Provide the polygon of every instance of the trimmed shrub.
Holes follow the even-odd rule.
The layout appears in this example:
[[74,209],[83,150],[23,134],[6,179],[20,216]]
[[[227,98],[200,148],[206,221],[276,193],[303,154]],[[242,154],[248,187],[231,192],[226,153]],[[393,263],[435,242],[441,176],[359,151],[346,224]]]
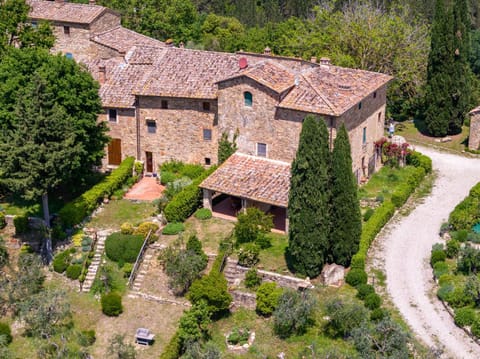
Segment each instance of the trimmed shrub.
[[455,276],[452,274],[444,274],[439,277],[438,282],[439,286],[443,286],[448,284],[452,284],[455,280]]
[[58,273],[62,273],[66,270],[70,263],[70,254],[69,250],[64,250],[66,251],[61,252],[56,255],[55,256],[53,260],[53,267],[54,271]]
[[119,167],[112,171],[110,175],[89,190],[84,193],[73,201],[65,205],[59,212],[59,216],[63,225],[67,227],[72,227],[76,224],[80,223],[85,217],[97,207],[104,197],[109,197],[112,193],[123,185],[132,175],[132,171],[134,163],[134,157],[127,157],[119,166]]
[[446,294],[445,300],[448,304],[454,308],[457,308],[467,306],[473,304],[473,302],[472,297],[465,293],[465,290],[463,286],[459,285],[460,286],[455,286],[451,291]]
[[164,349],[164,350],[160,356],[160,359],[177,359],[180,357],[181,347],[181,342],[178,331],[177,331],[173,337],[171,338],[169,342]]
[[376,309],[380,307],[382,303],[382,299],[381,298],[378,294],[374,293],[370,293],[365,297],[364,302],[365,306],[369,309],[372,310]]
[[187,296],[190,301],[194,304],[204,301],[206,302],[208,311],[214,315],[225,311],[229,308],[232,298],[228,291],[228,285],[223,273],[217,272],[212,270],[209,274],[193,282],[190,288]]
[[376,322],[378,322],[382,320],[386,317],[388,316],[388,311],[382,308],[376,308],[372,310],[370,314],[370,320]]
[[120,315],[123,311],[122,303],[122,299],[121,295],[115,292],[111,292],[106,294],[102,295],[101,300],[102,311],[105,315],[110,316],[116,316]]
[[0,322],[0,336],[4,336],[6,340],[7,345],[11,343],[13,339],[11,332],[10,326],[6,323],[2,322]]
[[84,330],[80,332],[79,344],[83,346],[90,346],[94,344],[96,340],[96,335],[95,330]]
[[151,230],[151,234],[153,235],[158,231],[159,227],[156,223],[150,222],[144,222],[140,224],[134,232],[133,234],[136,235],[140,235],[144,237],[145,238]]
[[451,233],[452,239],[456,240],[459,242],[465,242],[468,240],[468,236],[469,232],[466,230],[462,229],[462,230],[455,231]]
[[346,276],[345,281],[350,285],[354,287],[361,284],[366,284],[368,280],[368,276],[367,274],[364,270],[358,269],[351,269]]
[[15,230],[15,234],[18,235],[26,233],[29,229],[28,218],[29,217],[26,214],[20,215],[15,216],[13,221],[14,223]]
[[260,247],[254,243],[246,243],[239,249],[238,254],[238,264],[239,264],[246,267],[251,267],[258,263],[259,259],[260,249]]
[[248,288],[256,288],[261,284],[262,280],[262,279],[258,274],[257,270],[254,268],[252,268],[246,272],[245,277],[245,286]]
[[435,278],[439,278],[445,274],[446,274],[450,271],[449,270],[447,263],[443,261],[438,261],[440,262],[436,262],[433,267],[434,271],[434,274]]
[[406,183],[399,185],[392,194],[391,200],[394,205],[398,208],[400,207],[406,202],[413,190],[412,186]]
[[454,258],[458,255],[460,248],[460,243],[456,240],[452,239],[452,240],[447,241],[446,246],[446,256],[449,258]]
[[445,251],[443,250],[434,250],[431,252],[431,256],[430,263],[432,267],[438,262],[445,261],[446,257],[447,257]]
[[472,334],[476,336],[478,338],[480,338],[480,318],[478,318],[472,323],[471,328],[471,330]]
[[454,288],[453,284],[451,283],[446,283],[440,287],[437,291],[437,296],[440,300],[445,301],[450,293],[453,292]]
[[203,197],[201,189],[198,187],[200,183],[214,171],[217,167],[212,167],[192,182],[192,184],[186,187],[173,198],[166,206],[164,212],[166,217],[169,222],[183,222],[195,212],[197,208],[199,208]]
[[130,276],[133,269],[133,264],[131,263],[125,263],[122,268],[122,272],[124,273],[124,277],[128,278]]
[[70,279],[74,280],[78,279],[80,275],[82,270],[82,266],[79,264],[73,264],[69,266],[68,266],[66,270],[66,276]]
[[5,216],[4,212],[0,211],[0,229],[1,229],[5,228],[7,223],[6,224]]
[[174,173],[167,171],[163,171],[162,169],[160,179],[162,185],[168,185],[166,184],[171,183],[176,180],[177,177],[176,177]]
[[363,284],[359,284],[356,288],[357,290],[357,294],[356,297],[363,300],[368,295],[372,293],[375,293],[374,287],[371,285],[361,283]]
[[183,223],[178,223],[172,222],[174,223],[169,223],[163,228],[162,233],[162,234],[167,235],[175,235],[183,231],[184,231],[185,227]]
[[455,324],[461,327],[465,326],[469,326],[473,324],[475,322],[476,318],[476,313],[474,309],[470,307],[464,307],[460,308],[456,308],[454,318]]
[[204,220],[212,218],[212,213],[210,209],[206,208],[199,208],[194,214],[195,218],[199,219],[200,220]]
[[256,241],[258,237],[266,234],[270,232],[273,227],[273,216],[266,214],[259,209],[254,207],[250,207],[243,213],[239,213],[237,217],[237,223],[235,224],[234,233],[236,240],[236,244],[248,243]]
[[128,222],[126,222],[122,224],[120,228],[121,233],[124,234],[128,235],[133,234],[134,230],[134,228],[132,224]]
[[363,220],[364,222],[368,221],[373,214],[374,213],[374,209],[373,209],[369,207],[368,209],[367,207],[367,209],[363,215]]
[[426,173],[430,173],[432,170],[432,161],[429,157],[424,155],[419,152],[413,151],[409,151],[407,154],[406,159],[407,165],[412,165],[416,167],[420,167],[424,169]]
[[[474,225],[479,221],[478,214],[478,207],[480,203],[480,198],[469,195],[463,201],[459,203],[451,213],[448,220],[454,230],[470,228]],[[462,240],[456,238],[460,241]],[[470,192],[472,193],[472,189]]]
[[351,269],[359,269],[364,270],[365,268],[365,256],[359,253],[357,253],[352,257],[351,264]]
[[105,249],[107,257],[113,261],[121,263],[134,263],[143,244],[144,239],[143,236],[137,235],[125,235],[119,232],[112,234],[108,236],[105,242]]
[[271,282],[261,284],[256,293],[256,312],[264,316],[268,316],[271,315],[278,305],[278,301],[283,292],[281,288],[277,287],[276,283]]

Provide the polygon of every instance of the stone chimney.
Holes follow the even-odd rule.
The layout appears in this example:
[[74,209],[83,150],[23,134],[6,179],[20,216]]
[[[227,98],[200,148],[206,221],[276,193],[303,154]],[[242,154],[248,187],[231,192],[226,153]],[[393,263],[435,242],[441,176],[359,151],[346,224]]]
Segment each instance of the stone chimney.
[[182,40],[179,44],[179,48],[182,48],[182,50],[185,46]]
[[313,56],[313,58],[312,56],[310,61],[313,63],[317,63],[317,57]]
[[106,66],[104,65],[100,65],[98,68],[99,75],[99,79],[98,80],[101,85],[105,83],[106,81]]
[[270,55],[272,54],[271,49],[267,46],[266,48],[265,46],[264,53],[262,54],[266,55]]
[[65,2],[65,0],[55,0],[55,3],[62,4],[66,3]]
[[330,58],[326,57],[322,57],[320,60],[320,64],[323,65],[327,66],[331,65],[331,61]]
[[89,0],[89,4],[92,5],[96,5],[96,0]]

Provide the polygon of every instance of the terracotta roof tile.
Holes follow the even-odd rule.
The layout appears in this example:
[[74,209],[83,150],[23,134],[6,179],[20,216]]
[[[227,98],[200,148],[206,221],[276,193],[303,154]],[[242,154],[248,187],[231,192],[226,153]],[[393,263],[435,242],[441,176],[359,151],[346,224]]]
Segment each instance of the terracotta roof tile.
[[260,157],[251,156],[239,153],[235,153],[227,160],[211,175],[200,184],[200,187],[215,191],[249,199],[282,207],[287,207],[290,184],[290,164],[285,162],[276,161]]
[[90,24],[102,13],[108,9],[104,7],[96,5],[72,3],[67,2],[59,3],[51,1],[37,0],[28,0],[27,4],[31,6],[30,10],[29,17],[33,19],[38,19],[62,22],[68,22],[82,24]]
[[390,81],[392,77],[384,74],[354,69],[345,68],[329,65],[323,65],[305,72],[298,79],[298,84],[280,103],[279,107],[305,111],[327,115],[338,116],[342,114],[350,108],[358,103],[365,97]]
[[469,115],[473,115],[479,113],[480,113],[480,106],[479,106],[475,108],[469,112]]
[[217,82],[220,82],[243,76],[250,78],[259,83],[273,90],[278,93],[281,93],[287,90],[294,85],[294,81],[295,77],[293,73],[289,71],[282,66],[268,60],[249,67],[235,76]]
[[119,26],[102,33],[95,35],[91,40],[97,43],[102,45],[113,49],[121,53],[125,53],[129,50],[135,45],[141,45],[157,47],[162,47],[166,45],[162,42],[154,39],[140,34],[131,30],[125,28],[121,26]]
[[220,79],[235,75],[239,72],[238,57],[234,54],[174,48],[166,48],[164,54],[155,61],[155,69],[146,83],[135,90],[138,95],[192,98],[204,98],[213,99],[217,97],[217,87],[215,83]]

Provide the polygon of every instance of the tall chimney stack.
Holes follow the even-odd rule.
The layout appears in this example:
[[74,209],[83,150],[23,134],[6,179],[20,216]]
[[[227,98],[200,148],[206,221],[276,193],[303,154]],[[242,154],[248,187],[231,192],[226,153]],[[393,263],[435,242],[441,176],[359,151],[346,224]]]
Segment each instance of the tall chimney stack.
[[96,5],[96,0],[89,0],[89,4],[92,5]]
[[105,65],[101,65],[98,67],[99,77],[99,82],[101,85],[105,83],[106,79],[106,67]]
[[62,4],[64,4],[65,0],[55,0],[55,3]]

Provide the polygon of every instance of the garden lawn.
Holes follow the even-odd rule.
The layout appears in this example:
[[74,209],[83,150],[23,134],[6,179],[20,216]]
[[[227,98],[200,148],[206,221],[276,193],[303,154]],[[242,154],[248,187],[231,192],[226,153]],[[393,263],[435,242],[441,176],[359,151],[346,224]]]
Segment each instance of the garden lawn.
[[203,250],[207,253],[217,253],[219,244],[223,240],[230,237],[233,232],[235,222],[213,217],[206,220],[200,220],[192,216],[185,222],[185,231],[187,240],[189,235],[196,233],[198,239],[202,242]]
[[138,203],[123,199],[119,200],[113,200],[106,204],[103,208],[87,225],[89,227],[93,227],[99,229],[106,229],[110,228],[119,229],[122,223],[128,222],[134,225],[137,225],[153,215],[156,210],[156,206],[150,202],[138,202]]
[[420,121],[417,120],[413,121],[406,121],[395,125],[395,134],[405,137],[408,143],[425,145],[429,146],[434,145],[446,149],[461,152],[465,150],[468,146],[468,141],[469,127],[465,126],[462,127],[462,132],[457,135],[448,136],[453,140],[449,142],[435,142],[436,138],[425,135],[426,131],[425,125]]
[[282,274],[291,274],[288,270],[287,265],[285,258],[285,252],[288,245],[288,236],[286,235],[275,233],[271,233],[268,235],[271,239],[272,247],[260,251],[260,260],[258,268]]

